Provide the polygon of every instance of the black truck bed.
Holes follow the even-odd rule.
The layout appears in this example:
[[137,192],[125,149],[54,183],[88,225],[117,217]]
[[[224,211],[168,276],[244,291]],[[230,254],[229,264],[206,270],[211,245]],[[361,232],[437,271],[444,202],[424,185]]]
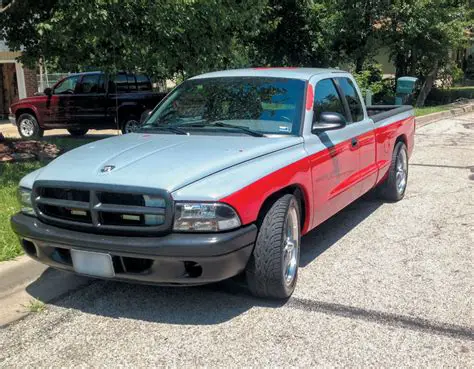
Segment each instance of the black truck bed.
[[388,118],[400,113],[412,110],[414,106],[408,105],[373,105],[371,106],[367,106],[367,112],[370,118],[375,122],[377,122]]

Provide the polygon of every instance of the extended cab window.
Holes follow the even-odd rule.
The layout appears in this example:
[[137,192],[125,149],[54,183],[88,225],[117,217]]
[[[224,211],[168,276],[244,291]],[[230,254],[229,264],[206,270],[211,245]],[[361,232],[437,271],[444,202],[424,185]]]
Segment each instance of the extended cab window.
[[152,85],[150,80],[148,77],[148,76],[141,74],[137,74],[136,77],[138,91],[148,91],[152,90]]
[[62,81],[57,84],[54,89],[54,94],[72,94],[75,92],[76,86],[78,81],[81,76],[80,75],[76,75],[74,76],[68,77]]
[[337,82],[338,82],[348,103],[353,122],[358,122],[364,119],[364,115],[362,105],[359,96],[355,87],[351,80],[347,78],[337,78]]
[[85,75],[82,79],[78,89],[78,93],[87,94],[103,93],[104,92],[104,82],[103,75],[97,74],[93,74],[91,75]]
[[315,88],[314,101],[314,112],[313,121],[318,122],[322,112],[329,112],[338,113],[345,117],[346,115],[341,99],[338,92],[332,79],[324,79],[317,83]]
[[168,97],[148,120],[143,129],[151,129],[155,127],[177,127],[188,130],[192,134],[238,134],[238,129],[232,129],[229,125],[248,129],[262,134],[299,135],[305,88],[305,82],[301,80],[281,78],[257,77],[227,77],[223,78],[211,78],[188,80],[181,85]]

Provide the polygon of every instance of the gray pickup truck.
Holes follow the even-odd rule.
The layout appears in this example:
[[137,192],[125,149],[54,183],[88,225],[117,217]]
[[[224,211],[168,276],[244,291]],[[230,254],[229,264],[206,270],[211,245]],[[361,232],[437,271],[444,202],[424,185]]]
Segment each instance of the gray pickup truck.
[[397,201],[403,198],[407,186],[408,160],[413,150],[415,123],[412,106],[365,107],[354,78],[349,73],[328,69],[303,69],[259,68],[208,73],[189,79],[175,89],[154,109],[138,132],[94,142],[68,152],[44,167],[24,177],[20,183],[21,212],[12,217],[11,223],[26,253],[34,259],[57,268],[96,277],[170,285],[194,285],[215,282],[243,273],[253,294],[264,297],[288,298],[296,286],[302,236],[370,190],[375,189],[384,200]]

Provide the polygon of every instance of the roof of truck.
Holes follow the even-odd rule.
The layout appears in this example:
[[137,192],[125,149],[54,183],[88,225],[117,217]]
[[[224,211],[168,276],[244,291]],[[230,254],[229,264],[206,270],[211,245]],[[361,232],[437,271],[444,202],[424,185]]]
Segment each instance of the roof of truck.
[[305,80],[309,80],[313,76],[317,74],[328,73],[328,74],[335,73],[346,73],[346,72],[338,69],[324,68],[304,68],[282,67],[258,67],[256,68],[238,69],[212,72],[203,74],[192,77],[191,79],[211,78],[222,77],[257,77],[290,78]]

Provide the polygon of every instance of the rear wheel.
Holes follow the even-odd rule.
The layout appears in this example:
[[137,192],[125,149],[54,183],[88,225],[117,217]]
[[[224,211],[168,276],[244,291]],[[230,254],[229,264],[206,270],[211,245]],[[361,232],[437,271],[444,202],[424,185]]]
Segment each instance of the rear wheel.
[[255,296],[271,298],[285,299],[290,297],[295,288],[297,280],[300,255],[300,243],[301,239],[300,224],[300,209],[298,201],[294,195],[289,194],[283,196],[274,203],[265,216],[259,230],[254,250],[246,269],[246,276],[249,289]]
[[19,134],[22,138],[31,139],[37,139],[42,137],[44,133],[44,130],[40,128],[40,127],[35,116],[28,113],[26,113],[19,116],[17,120],[17,126]]
[[408,153],[406,145],[401,141],[396,144],[392,155],[391,164],[388,173],[388,175],[384,182],[377,187],[377,195],[384,200],[395,202],[401,200],[404,196],[407,187],[408,171]]
[[122,121],[121,126],[121,130],[123,134],[132,133],[137,131],[141,126],[139,118],[135,115],[129,115]]
[[68,129],[68,131],[72,136],[77,137],[84,136],[88,131],[88,129],[84,129],[86,128],[82,129]]

